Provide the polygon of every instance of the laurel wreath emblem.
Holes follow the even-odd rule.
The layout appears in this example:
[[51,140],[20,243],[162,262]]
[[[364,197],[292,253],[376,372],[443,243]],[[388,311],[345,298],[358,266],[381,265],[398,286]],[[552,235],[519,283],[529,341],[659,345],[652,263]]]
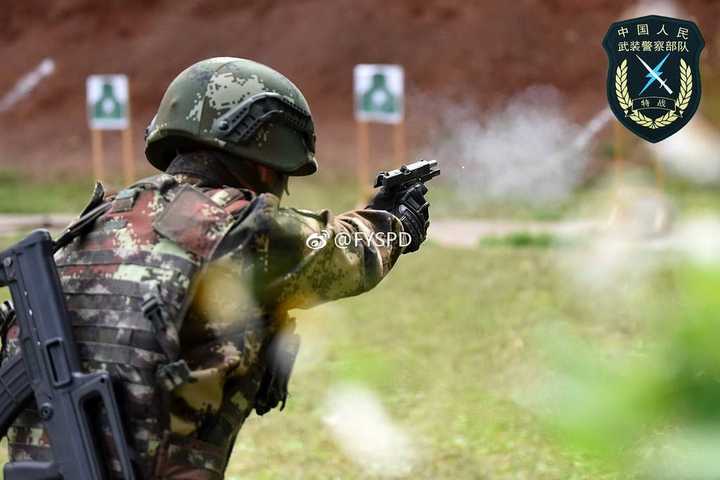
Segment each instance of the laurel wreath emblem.
[[692,95],[692,91],[693,79],[691,69],[684,59],[680,59],[680,88],[675,104],[677,109],[666,112],[664,115],[655,119],[649,118],[641,112],[632,109],[632,101],[628,91],[627,78],[627,58],[616,68],[615,87],[617,100],[625,115],[638,124],[651,129],[655,129],[667,126],[674,122],[677,118],[681,117],[688,105]]

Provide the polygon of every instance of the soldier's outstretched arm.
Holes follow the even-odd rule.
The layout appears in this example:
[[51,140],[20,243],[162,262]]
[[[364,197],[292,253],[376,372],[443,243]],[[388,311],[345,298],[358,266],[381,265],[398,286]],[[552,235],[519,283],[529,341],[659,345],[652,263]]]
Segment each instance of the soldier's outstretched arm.
[[403,228],[397,217],[385,211],[365,209],[351,211],[340,215],[334,215],[326,210],[315,212],[290,208],[277,208],[267,240],[267,253],[263,285],[260,293],[268,303],[274,303],[284,308],[305,308],[327,301],[359,294],[373,288],[392,268],[402,250],[399,239]]

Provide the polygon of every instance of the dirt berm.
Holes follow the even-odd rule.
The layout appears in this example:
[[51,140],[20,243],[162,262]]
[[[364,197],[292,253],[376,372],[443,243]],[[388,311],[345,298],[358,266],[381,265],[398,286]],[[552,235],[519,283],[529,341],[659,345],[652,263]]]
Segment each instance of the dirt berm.
[[[405,67],[410,95],[407,110],[412,125],[433,112],[419,104],[430,97],[477,104],[482,111],[491,111],[510,95],[532,85],[554,85],[567,97],[569,113],[579,120],[587,119],[605,103],[604,88],[607,61],[599,43],[609,24],[616,20],[628,3],[602,0],[527,0],[507,1],[421,0],[169,1],[28,0],[3,4],[0,52],[4,64],[0,77],[0,96],[10,90],[17,80],[47,56],[55,61],[56,72],[10,110],[0,114],[0,165],[15,165],[46,173],[88,164],[89,140],[85,114],[85,77],[92,73],[126,73],[130,77],[135,148],[141,156],[142,132],[169,81],[183,68],[204,57],[224,55],[252,58],[277,68],[299,85],[307,95],[318,123],[319,153],[323,166],[347,166],[354,158],[354,135],[352,115],[352,67],[357,63],[400,63]],[[715,41],[720,15],[720,2],[689,0],[681,6],[701,25],[708,45],[702,65],[709,70],[720,63]],[[411,131],[411,147],[424,137],[423,132]],[[109,148],[113,148],[114,136],[107,135]]]

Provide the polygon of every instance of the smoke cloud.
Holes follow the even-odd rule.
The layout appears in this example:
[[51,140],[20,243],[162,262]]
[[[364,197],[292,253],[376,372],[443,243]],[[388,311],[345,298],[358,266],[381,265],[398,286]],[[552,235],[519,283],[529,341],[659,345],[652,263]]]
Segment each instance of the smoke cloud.
[[405,476],[409,474],[417,463],[418,457],[416,450],[408,434],[393,422],[378,398],[371,391],[356,385],[344,384],[333,387],[328,394],[325,411],[329,412],[324,419],[325,424],[329,427],[339,447],[359,466],[369,474],[388,478]]
[[553,87],[533,87],[512,98],[504,108],[482,120],[478,111],[472,108],[453,106],[444,108],[440,127],[425,156],[441,159],[447,175],[460,191],[472,201],[481,199],[508,200],[538,203],[557,201],[566,198],[581,182],[590,158],[588,147],[593,137],[612,118],[608,109],[601,111],[584,127],[570,120],[563,111],[561,94]]

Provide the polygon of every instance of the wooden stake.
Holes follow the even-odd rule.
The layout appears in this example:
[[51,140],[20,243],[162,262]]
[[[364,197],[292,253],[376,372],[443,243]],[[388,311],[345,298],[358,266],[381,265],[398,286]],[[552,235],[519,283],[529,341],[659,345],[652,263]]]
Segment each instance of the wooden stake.
[[364,121],[356,121],[358,157],[357,162],[357,174],[359,185],[359,191],[362,198],[366,197],[371,189],[371,185],[369,184],[370,154],[369,135],[368,122]]
[[394,153],[395,166],[394,164],[393,168],[399,168],[399,166],[405,164],[407,160],[406,157],[406,150],[405,135],[404,120],[394,125],[393,133]]
[[135,169],[132,144],[132,135],[129,122],[128,125],[122,132],[122,154],[125,185],[131,184],[135,179]]
[[103,151],[102,138],[102,132],[98,129],[91,129],[92,162],[93,174],[97,181],[102,181],[104,178]]

